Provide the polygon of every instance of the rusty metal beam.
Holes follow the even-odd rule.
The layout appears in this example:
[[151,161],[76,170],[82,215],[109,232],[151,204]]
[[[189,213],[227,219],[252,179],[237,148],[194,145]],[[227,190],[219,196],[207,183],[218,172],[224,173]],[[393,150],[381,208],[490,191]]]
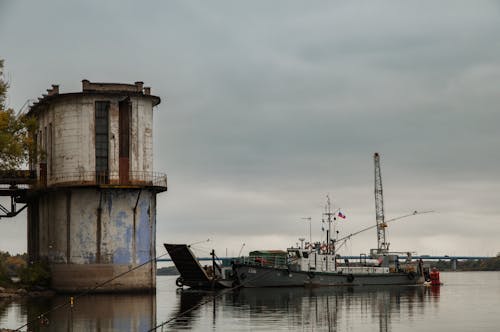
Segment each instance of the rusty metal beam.
[[[17,216],[21,212],[27,207],[26,200],[26,193],[27,189],[10,188],[6,189],[0,189],[0,196],[10,196],[10,207],[6,207],[0,203],[0,218],[9,218]],[[21,208],[18,208],[18,203],[22,203]]]
[[0,184],[6,185],[10,185],[14,186],[20,184],[32,184],[36,183],[36,172],[29,170],[10,170],[6,171],[0,171]]

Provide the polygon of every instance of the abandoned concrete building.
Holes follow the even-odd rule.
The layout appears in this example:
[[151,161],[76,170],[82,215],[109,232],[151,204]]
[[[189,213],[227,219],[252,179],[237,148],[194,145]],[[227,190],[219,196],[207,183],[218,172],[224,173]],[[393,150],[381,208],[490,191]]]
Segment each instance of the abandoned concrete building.
[[167,190],[167,176],[153,171],[153,110],[160,102],[160,98],[151,94],[150,89],[139,82],[132,84],[96,83],[82,80],[82,92],[60,93],[56,84],[30,108],[29,113],[37,118],[38,128],[36,139],[40,157],[32,162],[31,169],[36,171],[37,183],[31,187],[28,202],[28,253],[31,261],[45,260],[50,264],[53,289],[70,292],[94,287],[140,265],[144,265],[99,288],[94,291],[149,291],[155,289],[156,271],[155,252],[156,212],[156,194]]

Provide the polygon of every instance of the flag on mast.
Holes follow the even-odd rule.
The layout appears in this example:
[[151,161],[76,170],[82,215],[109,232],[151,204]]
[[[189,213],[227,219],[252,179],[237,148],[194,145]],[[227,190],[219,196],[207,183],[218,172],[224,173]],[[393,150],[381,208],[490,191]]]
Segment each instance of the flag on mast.
[[343,218],[341,219],[346,219],[346,217],[343,213],[339,211],[338,213],[338,217]]

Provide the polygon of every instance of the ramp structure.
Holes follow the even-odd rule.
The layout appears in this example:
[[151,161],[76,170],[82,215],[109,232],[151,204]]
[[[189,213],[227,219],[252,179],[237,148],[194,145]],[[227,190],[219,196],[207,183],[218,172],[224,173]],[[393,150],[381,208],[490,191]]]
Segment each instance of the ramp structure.
[[165,247],[181,276],[176,282],[179,287],[183,286],[183,285],[195,288],[205,288],[209,289],[214,287],[214,278],[209,276],[206,270],[201,266],[187,244],[164,244]]

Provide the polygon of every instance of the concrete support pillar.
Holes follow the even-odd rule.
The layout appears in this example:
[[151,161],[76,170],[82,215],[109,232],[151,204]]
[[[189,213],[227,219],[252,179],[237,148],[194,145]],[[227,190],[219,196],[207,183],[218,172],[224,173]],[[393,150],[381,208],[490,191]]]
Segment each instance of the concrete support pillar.
[[450,260],[451,268],[452,271],[456,271],[457,267],[457,261],[456,259],[452,259]]

